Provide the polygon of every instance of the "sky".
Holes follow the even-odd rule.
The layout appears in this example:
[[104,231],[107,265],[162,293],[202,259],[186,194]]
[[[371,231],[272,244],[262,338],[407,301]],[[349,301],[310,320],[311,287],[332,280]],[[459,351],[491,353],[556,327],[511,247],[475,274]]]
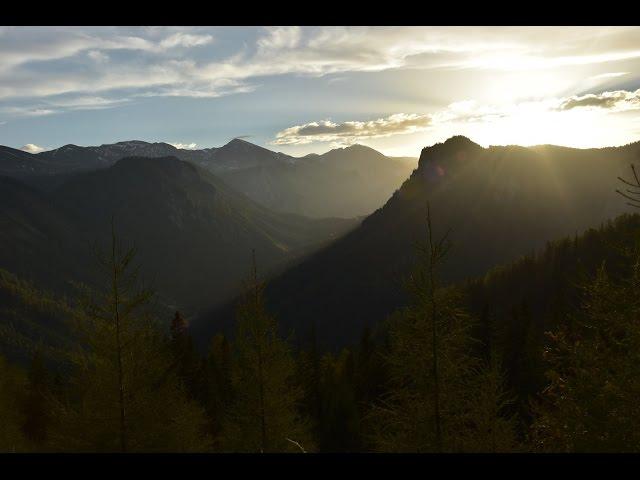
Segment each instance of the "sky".
[[419,156],[420,149],[455,135],[465,135],[483,146],[553,144],[584,148],[621,145],[640,140],[640,27],[304,27],[0,27],[0,144],[33,152],[56,148],[69,143],[86,146],[130,140],[163,141],[184,148],[218,147],[237,137],[273,150],[298,156],[359,143],[393,156]]

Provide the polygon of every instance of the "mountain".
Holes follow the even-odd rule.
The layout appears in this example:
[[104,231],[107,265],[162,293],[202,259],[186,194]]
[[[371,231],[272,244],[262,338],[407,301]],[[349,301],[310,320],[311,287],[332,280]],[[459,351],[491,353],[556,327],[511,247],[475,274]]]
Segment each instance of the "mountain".
[[412,171],[415,162],[387,157],[372,149],[358,145],[342,149],[333,150],[322,155],[310,155],[298,158],[271,151],[241,139],[234,139],[222,147],[197,150],[179,149],[167,143],[149,143],[141,141],[129,141],[90,147],[67,145],[54,150],[33,154],[6,147],[0,147],[0,175],[10,176],[43,190],[53,190],[77,173],[107,168],[126,157],[161,157],[172,156],[199,166],[217,175],[237,190],[270,209],[283,212],[315,217],[355,217],[371,213],[383,203]]
[[[629,176],[629,165],[640,158],[640,143],[614,148],[584,150],[547,146],[527,148],[514,146],[483,148],[464,137],[455,137],[422,150],[418,167],[382,208],[365,219],[358,228],[270,281],[265,289],[269,306],[285,330],[295,330],[299,338],[304,337],[315,323],[319,343],[328,346],[339,346],[355,341],[364,327],[380,320],[406,301],[402,283],[415,259],[414,243],[426,239],[426,206],[430,203],[436,238],[451,229],[452,251],[442,271],[443,280],[453,282],[482,274],[494,265],[508,262],[543,246],[547,240],[574,234],[629,210],[624,200],[613,192],[618,186],[617,176]],[[194,336],[205,338],[218,329],[229,329],[233,321],[232,306],[204,315],[194,326]]]
[[383,204],[410,174],[416,164],[407,159],[387,157],[373,149],[358,144],[345,148],[335,149],[321,155],[311,154],[293,161],[267,164],[263,163],[253,168],[239,169],[222,174],[222,178],[233,187],[272,209],[315,217],[332,216],[348,217],[368,215]]
[[249,271],[252,248],[265,271],[284,267],[288,261],[305,254],[340,235],[354,225],[353,220],[331,219],[315,220],[293,215],[272,212],[233,190],[209,172],[174,157],[130,157],[118,161],[113,166],[95,171],[76,174],[51,192],[40,192],[13,179],[2,179],[0,214],[0,266],[40,286],[64,291],[68,280],[94,281],[94,259],[91,252],[93,242],[104,249],[110,237],[110,219],[114,215],[118,236],[126,243],[133,243],[138,247],[143,276],[157,289],[164,303],[192,309],[219,302],[236,291],[240,281]]

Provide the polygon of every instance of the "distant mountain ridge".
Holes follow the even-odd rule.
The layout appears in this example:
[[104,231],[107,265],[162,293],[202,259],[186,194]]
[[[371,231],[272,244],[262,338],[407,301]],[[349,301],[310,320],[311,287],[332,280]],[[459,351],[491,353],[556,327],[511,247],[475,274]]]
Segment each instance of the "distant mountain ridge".
[[222,147],[197,150],[179,149],[167,143],[151,143],[140,141],[129,141],[90,147],[82,147],[70,144],[53,150],[32,154],[7,147],[0,147],[0,175],[10,176],[46,190],[53,190],[71,176],[83,172],[108,168],[124,157],[162,157],[173,156],[201,167],[219,176],[235,189],[272,210],[315,217],[354,217],[368,214],[379,208],[415,167],[415,162],[387,157],[372,149],[359,145],[330,151],[322,155],[309,155],[299,158],[272,151],[241,139],[234,139]]

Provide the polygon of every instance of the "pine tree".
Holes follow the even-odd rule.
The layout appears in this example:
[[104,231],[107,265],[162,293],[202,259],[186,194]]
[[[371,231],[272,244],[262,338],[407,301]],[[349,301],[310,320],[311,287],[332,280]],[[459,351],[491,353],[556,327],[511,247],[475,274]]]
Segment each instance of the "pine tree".
[[295,376],[295,364],[287,343],[278,337],[276,320],[266,311],[263,295],[263,285],[258,282],[254,255],[252,277],[245,289],[237,314],[237,330],[234,346],[232,377],[234,400],[223,423],[222,445],[227,452],[291,452],[310,451],[312,447],[309,433],[308,422],[302,418],[298,411],[303,393],[301,388],[293,384]]
[[138,287],[137,270],[133,266],[135,249],[124,250],[117,241],[112,221],[111,249],[108,255],[99,257],[108,287],[104,291],[85,288],[81,301],[81,313],[74,324],[82,347],[71,355],[75,367],[71,383],[72,391],[69,399],[57,403],[54,410],[56,427],[53,436],[53,448],[57,450],[111,452],[167,451],[198,451],[208,449],[208,440],[202,433],[205,421],[204,414],[198,405],[188,399],[173,367],[170,343],[159,331],[156,320],[150,315],[147,307],[152,293]]

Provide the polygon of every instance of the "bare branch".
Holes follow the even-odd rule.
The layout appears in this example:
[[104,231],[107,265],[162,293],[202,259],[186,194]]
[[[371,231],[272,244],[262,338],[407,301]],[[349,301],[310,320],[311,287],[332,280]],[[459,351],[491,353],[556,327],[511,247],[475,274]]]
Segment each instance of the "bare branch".
[[303,452],[301,453],[307,453],[303,447],[297,442],[286,437],[285,436],[285,440],[286,440],[295,445]]

